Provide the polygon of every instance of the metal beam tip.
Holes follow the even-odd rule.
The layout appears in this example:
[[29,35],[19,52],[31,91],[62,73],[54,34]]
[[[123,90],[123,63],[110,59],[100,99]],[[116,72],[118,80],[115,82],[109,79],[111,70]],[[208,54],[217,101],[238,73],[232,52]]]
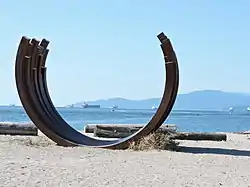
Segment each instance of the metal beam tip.
[[157,35],[157,36],[161,43],[163,43],[163,42],[168,40],[167,36],[162,32],[161,33]]

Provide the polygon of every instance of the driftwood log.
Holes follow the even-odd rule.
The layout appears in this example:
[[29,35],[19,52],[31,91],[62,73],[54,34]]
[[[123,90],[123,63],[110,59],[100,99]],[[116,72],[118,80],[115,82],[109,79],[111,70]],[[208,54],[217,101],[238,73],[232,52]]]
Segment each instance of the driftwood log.
[[188,132],[183,133],[185,132],[178,132],[174,134],[173,134],[171,138],[177,140],[189,140],[202,141],[206,140],[213,141],[226,141],[227,139],[227,135],[222,133],[207,133],[191,132],[186,133]]
[[[119,127],[115,126],[116,127],[108,126],[96,125],[96,126],[94,130],[94,135],[95,137],[110,138],[123,138],[129,136],[138,131],[141,127],[125,127],[123,126]],[[175,129],[166,127],[160,127],[157,131],[157,132],[166,133],[174,133],[175,131]]]
[[[100,128],[105,129],[107,130],[118,131],[124,131],[128,132],[133,131],[131,132],[137,131],[143,127],[144,127],[144,124],[89,124],[84,127],[84,132],[87,133],[94,133],[94,131],[96,128],[97,125],[99,129]],[[176,131],[177,129],[176,125],[172,124],[164,124],[159,128],[165,128],[172,129],[170,130]]]
[[[203,140],[218,141],[226,141],[227,137],[227,135],[226,134],[216,133],[204,133],[188,132],[190,133],[184,132],[177,132],[173,130],[170,128],[165,127],[161,127],[155,132],[160,133],[169,134],[171,139],[180,140],[194,140],[199,141]],[[95,137],[108,138],[124,138],[131,135],[139,130],[138,128],[128,127],[112,127],[108,126],[96,125],[94,131],[94,135]]]
[[30,123],[20,123],[4,122],[0,122],[0,135],[18,135],[33,136],[37,136],[38,134],[38,130],[36,126],[34,124]]

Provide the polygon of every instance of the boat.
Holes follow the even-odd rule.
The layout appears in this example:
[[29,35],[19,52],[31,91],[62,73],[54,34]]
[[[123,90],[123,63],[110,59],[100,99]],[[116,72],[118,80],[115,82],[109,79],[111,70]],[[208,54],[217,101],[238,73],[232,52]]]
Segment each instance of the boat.
[[247,107],[247,112],[250,112],[250,107]]
[[72,104],[70,105],[68,105],[67,108],[73,108],[75,106]]
[[100,105],[93,105],[87,104],[85,101],[82,105],[83,108],[100,108]]
[[118,109],[118,105],[115,105],[115,104],[111,107],[110,111],[116,111],[114,110]]
[[157,107],[153,106],[152,107],[153,110],[157,110]]
[[112,109],[118,109],[118,105],[115,105],[115,103],[112,107]]
[[228,110],[230,115],[233,113],[234,109],[233,107],[229,107]]

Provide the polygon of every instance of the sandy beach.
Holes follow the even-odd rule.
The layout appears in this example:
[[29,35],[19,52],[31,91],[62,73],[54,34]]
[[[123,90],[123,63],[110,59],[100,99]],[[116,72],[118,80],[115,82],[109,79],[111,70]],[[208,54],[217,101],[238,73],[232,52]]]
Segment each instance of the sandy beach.
[[135,187],[142,186],[163,187],[182,186],[190,187],[201,186],[208,186],[245,187],[250,186],[250,135],[228,134],[228,140],[225,142],[197,141],[180,141],[180,146],[184,146],[181,152],[162,151],[154,150],[147,151],[117,150],[109,150],[94,148],[79,147],[75,148],[66,148],[57,146],[45,137],[41,135],[34,137],[8,136],[0,136],[0,157],[1,161],[0,166],[1,173],[0,178],[0,186],[50,186],[54,187],[65,186],[82,186],[86,187],[99,186],[127,186]]

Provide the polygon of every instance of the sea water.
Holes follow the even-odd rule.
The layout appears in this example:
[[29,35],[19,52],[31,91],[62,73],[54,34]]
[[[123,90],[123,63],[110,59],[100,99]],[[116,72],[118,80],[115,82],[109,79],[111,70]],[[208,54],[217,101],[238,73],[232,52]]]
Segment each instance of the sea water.
[[[205,111],[173,110],[170,114],[165,123],[171,124],[175,124],[178,128],[179,131],[206,132],[233,132],[250,130],[250,113],[244,112],[236,112],[230,113],[226,111]],[[145,124],[151,119],[155,112],[155,110],[138,110],[120,109],[113,111],[109,109],[97,109],[75,108],[57,108],[62,117],[73,127],[78,130],[82,130],[86,124]],[[12,106],[0,106],[0,122],[29,122],[31,121],[27,115],[22,107]]]

